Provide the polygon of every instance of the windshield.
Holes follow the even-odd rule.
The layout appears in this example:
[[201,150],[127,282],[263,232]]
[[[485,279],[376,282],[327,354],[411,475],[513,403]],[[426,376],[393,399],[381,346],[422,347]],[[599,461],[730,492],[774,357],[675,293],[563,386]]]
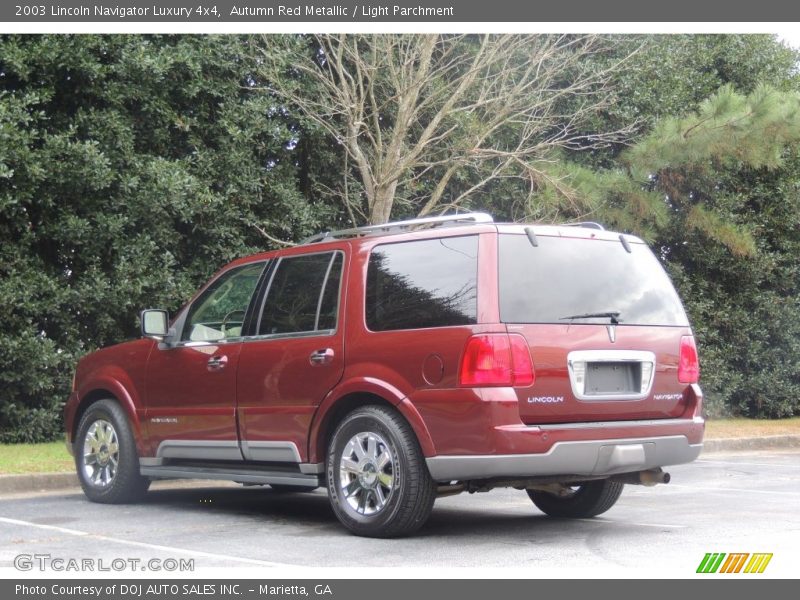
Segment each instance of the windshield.
[[652,252],[644,244],[629,244],[631,253],[618,241],[538,236],[538,246],[534,247],[525,235],[502,234],[499,243],[500,316],[504,323],[543,323],[610,324],[612,318],[624,325],[649,325],[688,326],[688,321],[680,301],[666,273]]

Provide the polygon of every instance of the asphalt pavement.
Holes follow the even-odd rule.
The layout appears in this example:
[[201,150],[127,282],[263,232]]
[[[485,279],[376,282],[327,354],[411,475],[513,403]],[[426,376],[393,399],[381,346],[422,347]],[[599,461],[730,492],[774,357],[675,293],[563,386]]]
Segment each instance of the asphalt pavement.
[[[277,493],[265,487],[244,488],[233,485],[156,483],[142,504],[112,506],[89,503],[79,491],[11,494],[0,497],[0,571],[7,576],[33,576],[41,572],[37,563],[29,572],[15,570],[16,557],[44,554],[62,559],[61,572],[70,559],[193,559],[197,572],[207,568],[314,567],[404,567],[418,569],[513,567],[532,574],[560,569],[627,575],[662,572],[666,576],[692,575],[706,552],[774,553],[766,574],[796,576],[795,566],[800,546],[800,450],[705,454],[692,464],[669,468],[671,483],[655,487],[627,486],[620,501],[606,514],[593,519],[569,520],[549,518],[537,510],[522,491],[503,489],[485,493],[439,498],[428,524],[414,537],[395,540],[362,539],[349,534],[336,522],[323,489],[310,493]],[[58,573],[49,564],[43,574]]]

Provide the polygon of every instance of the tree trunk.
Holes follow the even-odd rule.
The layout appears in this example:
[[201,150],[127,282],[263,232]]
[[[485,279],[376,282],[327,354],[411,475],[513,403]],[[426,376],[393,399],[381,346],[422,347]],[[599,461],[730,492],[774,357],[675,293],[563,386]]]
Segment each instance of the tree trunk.
[[380,224],[387,223],[390,219],[397,186],[397,181],[387,184],[383,184],[376,186],[374,196],[374,201],[370,209],[369,220],[370,224]]

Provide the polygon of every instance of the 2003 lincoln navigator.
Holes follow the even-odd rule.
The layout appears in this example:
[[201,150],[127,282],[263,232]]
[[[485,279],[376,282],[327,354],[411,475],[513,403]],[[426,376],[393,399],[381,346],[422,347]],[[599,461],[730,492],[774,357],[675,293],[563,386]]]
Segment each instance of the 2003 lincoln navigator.
[[142,338],[97,351],[80,360],[65,414],[67,438],[85,494],[94,502],[129,503],[145,492],[152,479],[205,478],[268,485],[278,491],[306,491],[325,486],[335,513],[344,526],[358,535],[384,537],[407,535],[425,524],[437,495],[512,487],[526,492],[538,509],[558,517],[593,517],[611,508],[626,484],[656,484],[670,480],[661,467],[693,461],[701,451],[704,426],[697,349],[684,309],[663,267],[643,242],[634,236],[608,232],[595,224],[545,225],[496,224],[487,214],[473,213],[415,220],[324,233],[298,246],[242,258],[221,269],[170,322],[164,310],[141,312]]

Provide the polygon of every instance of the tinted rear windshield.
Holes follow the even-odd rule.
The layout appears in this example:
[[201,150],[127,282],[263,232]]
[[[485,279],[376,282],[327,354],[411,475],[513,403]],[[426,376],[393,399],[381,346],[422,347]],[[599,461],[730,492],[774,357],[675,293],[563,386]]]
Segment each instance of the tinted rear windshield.
[[668,276],[652,252],[644,244],[630,244],[631,252],[627,252],[620,241],[537,236],[538,246],[534,247],[525,235],[502,234],[499,243],[500,312],[502,321],[509,323],[542,323],[609,324],[609,316],[579,317],[601,313],[620,313],[616,318],[621,324],[680,326],[689,325],[686,315]]

